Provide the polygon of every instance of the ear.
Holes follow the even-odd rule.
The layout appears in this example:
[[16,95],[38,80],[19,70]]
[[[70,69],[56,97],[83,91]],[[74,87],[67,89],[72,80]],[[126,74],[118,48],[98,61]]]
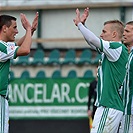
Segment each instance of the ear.
[[117,32],[115,31],[112,32],[112,36],[114,39],[117,35]]
[[3,25],[2,30],[5,34],[7,27],[6,25]]

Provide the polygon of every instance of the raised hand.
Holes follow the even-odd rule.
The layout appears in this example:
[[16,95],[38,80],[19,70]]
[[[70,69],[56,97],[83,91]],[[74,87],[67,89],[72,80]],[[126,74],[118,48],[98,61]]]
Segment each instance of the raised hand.
[[20,15],[22,26],[23,26],[25,30],[31,30],[31,25],[27,19],[25,15],[26,14],[21,13]]
[[37,12],[35,17],[32,23],[32,29],[31,27],[32,34],[33,36],[34,31],[37,29],[38,25],[38,19],[39,15],[38,12]]
[[84,12],[81,17],[80,20],[82,24],[85,24],[85,22],[89,14],[89,8],[88,7],[84,9]]
[[80,17],[80,13],[78,7],[76,10],[76,18],[74,19],[73,20],[76,26],[77,26],[80,21],[81,23]]

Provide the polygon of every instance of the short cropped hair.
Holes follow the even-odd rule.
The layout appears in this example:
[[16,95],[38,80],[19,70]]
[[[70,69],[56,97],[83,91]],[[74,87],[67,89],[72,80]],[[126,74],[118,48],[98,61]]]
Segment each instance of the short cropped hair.
[[133,25],[133,21],[130,21],[125,24],[127,25]]
[[14,20],[14,21],[18,20],[14,17],[9,15],[0,15],[0,31],[5,24],[7,27],[10,27],[12,23],[11,21]]
[[122,38],[124,30],[124,26],[123,22],[122,22],[118,20],[108,20],[110,21],[106,21],[104,24],[104,25],[108,24],[112,24],[112,30],[116,30],[118,32],[119,38]]

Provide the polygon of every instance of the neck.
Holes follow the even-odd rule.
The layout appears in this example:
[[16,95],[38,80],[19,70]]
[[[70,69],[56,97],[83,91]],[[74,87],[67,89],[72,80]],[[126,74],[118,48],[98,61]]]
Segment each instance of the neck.
[[130,53],[133,48],[133,45],[129,45],[127,46],[129,53]]

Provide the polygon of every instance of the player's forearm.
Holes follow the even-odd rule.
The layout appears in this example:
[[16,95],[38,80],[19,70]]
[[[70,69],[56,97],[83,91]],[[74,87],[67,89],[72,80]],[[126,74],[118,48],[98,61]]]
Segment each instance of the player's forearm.
[[26,34],[24,38],[22,39],[24,39],[20,47],[17,52],[17,56],[28,55],[30,52],[30,50],[32,42],[31,33],[31,29],[28,29],[26,32]]
[[18,40],[17,43],[18,46],[21,46],[25,38],[25,36],[24,36]]
[[[17,41],[17,45],[20,46],[21,46],[24,40],[26,35],[25,35]],[[35,29],[31,29],[31,37],[34,33]]]
[[94,47],[100,48],[101,47],[100,40],[95,34],[88,29],[81,23],[79,23],[78,26],[79,29],[87,42],[91,47],[96,48]]

